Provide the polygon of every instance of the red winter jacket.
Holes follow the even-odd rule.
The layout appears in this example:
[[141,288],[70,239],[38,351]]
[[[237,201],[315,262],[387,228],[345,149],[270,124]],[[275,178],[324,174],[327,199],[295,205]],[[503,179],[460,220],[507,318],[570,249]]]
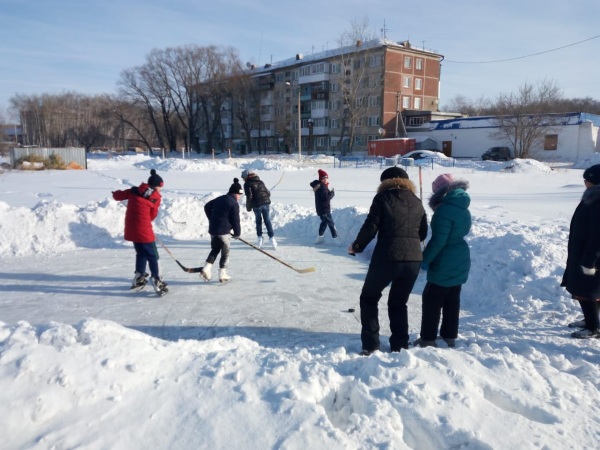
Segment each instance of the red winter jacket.
[[151,189],[147,183],[143,183],[138,187],[133,187],[127,190],[121,190],[113,191],[113,198],[118,201],[128,200],[127,208],[125,218],[125,231],[124,236],[125,240],[137,243],[150,243],[155,241],[155,237],[151,223],[157,216],[162,197],[158,191]]

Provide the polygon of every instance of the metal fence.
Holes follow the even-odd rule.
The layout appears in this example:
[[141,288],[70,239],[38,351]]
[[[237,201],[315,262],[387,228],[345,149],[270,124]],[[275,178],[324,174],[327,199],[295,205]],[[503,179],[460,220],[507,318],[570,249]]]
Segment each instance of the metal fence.
[[50,148],[28,147],[19,147],[15,148],[12,148],[10,154],[10,160],[12,168],[15,169],[18,161],[29,156],[34,155],[46,160],[53,154],[60,157],[61,159],[67,166],[72,163],[76,164],[82,168],[87,169],[87,156],[84,148]]

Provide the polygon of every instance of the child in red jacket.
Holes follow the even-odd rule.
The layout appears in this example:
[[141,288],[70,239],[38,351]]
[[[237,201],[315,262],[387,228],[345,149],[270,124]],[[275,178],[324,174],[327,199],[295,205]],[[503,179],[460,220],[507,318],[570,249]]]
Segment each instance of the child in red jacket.
[[125,240],[133,242],[136,253],[135,275],[131,289],[140,290],[146,285],[147,281],[146,265],[149,265],[154,289],[158,294],[162,295],[168,291],[167,284],[160,277],[158,262],[159,258],[152,226],[152,222],[157,216],[162,197],[160,193],[164,184],[162,179],[153,168],[147,183],[143,183],[138,187],[133,187],[129,189],[113,191],[113,198],[118,201],[128,200],[125,218],[125,229],[124,236]]

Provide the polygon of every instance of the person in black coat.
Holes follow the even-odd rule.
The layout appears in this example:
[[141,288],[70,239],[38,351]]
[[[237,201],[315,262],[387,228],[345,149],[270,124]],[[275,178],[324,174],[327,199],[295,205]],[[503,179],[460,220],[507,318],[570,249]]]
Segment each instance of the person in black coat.
[[311,181],[310,185],[313,189],[315,197],[315,206],[316,212],[321,220],[318,231],[318,236],[315,243],[318,244],[324,243],[325,238],[324,234],[328,226],[329,227],[332,237],[339,246],[339,238],[331,212],[331,199],[335,196],[335,192],[333,188],[329,189],[328,173],[319,168],[318,173],[319,179]]
[[416,187],[408,178],[407,172],[398,167],[392,167],[385,170],[380,177],[381,183],[373,200],[367,217],[355,240],[348,249],[349,254],[361,253],[376,235],[377,240],[360,297],[362,355],[369,355],[380,348],[378,310],[378,303],[385,288],[391,283],[388,299],[388,313],[391,331],[390,342],[391,351],[399,351],[403,348],[408,348],[409,337],[407,303],[420,269],[422,258],[421,242],[425,240],[428,231],[427,216],[420,199],[415,195]]
[[270,217],[270,192],[264,183],[253,170],[245,169],[241,175],[244,181],[244,191],[246,198],[246,208],[248,212],[253,211],[255,216],[257,238],[257,245],[260,249],[263,244],[263,236],[262,223],[264,222],[271,245],[275,250],[277,247],[277,243],[274,237],[274,233]]
[[598,270],[600,266],[600,163],[585,170],[583,176],[586,189],[571,219],[568,246],[567,262],[561,285],[571,294],[573,299],[579,301],[584,317],[582,321],[571,323],[569,327],[580,329],[572,333],[572,337],[579,338],[600,338],[600,320],[599,316],[600,304],[600,274]]
[[241,236],[241,230],[238,201],[243,194],[243,190],[237,178],[234,178],[234,182],[229,189],[228,194],[221,196],[210,201],[205,204],[204,209],[206,215],[209,221],[209,233],[211,236],[211,250],[205,264],[200,273],[201,276],[208,282],[211,278],[211,268],[220,252],[221,254],[219,265],[219,281],[223,282],[232,279],[227,273],[226,267],[229,258],[230,246],[230,237],[237,238]]

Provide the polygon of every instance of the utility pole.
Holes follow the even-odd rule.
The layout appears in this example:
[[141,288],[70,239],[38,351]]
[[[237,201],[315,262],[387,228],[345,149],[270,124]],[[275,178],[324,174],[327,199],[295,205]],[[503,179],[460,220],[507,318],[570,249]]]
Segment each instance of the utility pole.
[[399,132],[398,134],[399,128],[399,119],[400,111],[399,107],[400,103],[400,91],[398,91],[396,95],[397,102],[396,107],[396,114],[395,133],[395,137],[398,138],[399,136]]

